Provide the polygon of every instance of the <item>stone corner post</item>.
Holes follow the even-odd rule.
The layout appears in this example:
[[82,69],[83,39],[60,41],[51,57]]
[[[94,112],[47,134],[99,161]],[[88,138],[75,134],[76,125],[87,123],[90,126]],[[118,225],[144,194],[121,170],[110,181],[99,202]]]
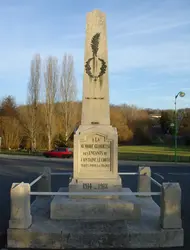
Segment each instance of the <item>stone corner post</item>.
[[[145,166],[139,166],[138,173],[139,174],[138,177],[138,189],[137,187],[138,192],[151,192],[151,179],[148,177],[151,177],[151,171],[150,167],[143,165]],[[148,195],[146,196],[150,196],[152,195]],[[140,195],[141,194],[137,195],[140,196]]]
[[163,183],[161,189],[161,196],[160,215],[160,220],[161,228],[166,229],[178,229],[182,227],[181,212],[181,189],[179,183]]
[[38,184],[37,191],[42,192],[51,192],[51,168],[49,167],[44,167],[43,171],[42,175],[43,174],[42,178],[38,181]]
[[9,228],[16,229],[26,229],[30,227],[32,223],[31,209],[30,204],[30,184],[21,182],[23,183],[13,183],[11,187],[10,193],[11,199],[10,204],[11,202],[11,213],[9,223]]

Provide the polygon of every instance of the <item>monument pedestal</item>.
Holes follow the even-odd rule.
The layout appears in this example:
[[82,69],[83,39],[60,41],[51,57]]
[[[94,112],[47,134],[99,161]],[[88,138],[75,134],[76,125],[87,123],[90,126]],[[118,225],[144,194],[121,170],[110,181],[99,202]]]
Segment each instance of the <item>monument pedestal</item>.
[[[93,184],[102,184],[103,189],[108,189],[108,186],[117,187],[122,187],[121,179],[118,174],[118,139],[117,130],[111,126],[105,125],[94,125],[92,126],[80,125],[74,136],[74,163],[73,180],[71,185],[80,185],[86,183],[83,181],[87,181],[86,184],[91,186],[93,182]],[[84,189],[89,189],[86,186],[84,185]],[[91,179],[92,183],[88,181]]]
[[[53,212],[51,210],[53,202],[50,197],[38,197],[33,203],[31,207],[32,221],[32,225],[27,229],[13,229],[9,228],[7,231],[7,248],[44,249],[64,249],[73,248],[77,249],[92,248],[143,248],[155,248],[183,246],[183,229],[162,229],[160,226],[160,209],[156,203],[149,197],[137,198],[140,204],[142,216],[140,220],[130,220],[129,213],[126,219],[110,220],[111,216],[103,215],[109,220],[89,221],[85,220],[86,216],[85,211],[83,214],[83,218],[77,219],[78,208],[73,200],[72,210],[76,208],[69,216],[67,209],[68,210],[72,209],[65,203],[60,210],[65,211],[65,219],[52,219],[48,216]],[[82,215],[81,209],[79,211],[80,215]],[[81,202],[85,202],[84,198]],[[90,214],[89,210],[88,217]]]
[[81,194],[81,196],[76,196],[72,195],[72,191],[73,192],[121,192],[122,190],[122,185],[120,176],[118,176],[118,178],[109,179],[107,178],[102,178],[97,179],[97,178],[90,179],[86,178],[72,179],[72,180],[69,184],[69,191],[71,194],[68,196],[71,198],[85,198],[89,199],[96,198],[94,199],[100,198],[104,198],[115,199],[119,197],[115,195],[101,196],[86,196]]
[[[76,198],[72,198],[60,196],[55,196],[51,202],[50,215],[51,219],[77,220],[92,221],[102,221],[125,220],[139,220],[141,213],[140,204],[136,196],[133,195],[129,196],[122,196],[117,199],[110,199],[100,198],[92,199],[91,196],[88,196],[88,199],[82,199],[76,196]],[[125,188],[122,192],[131,192],[130,188]],[[64,188],[60,188],[59,192],[63,192]]]
[[[118,174],[118,141],[117,130],[111,126],[107,125],[92,125],[94,126],[86,125],[81,125],[74,136],[74,169],[73,178],[69,185],[69,191],[71,194],[69,197],[76,198],[72,195],[72,192],[103,192],[118,192],[122,190],[122,183],[121,178]],[[94,196],[90,196],[92,197],[81,195],[80,198],[103,198],[103,197]],[[113,198],[115,199],[119,197],[111,195],[104,198]]]

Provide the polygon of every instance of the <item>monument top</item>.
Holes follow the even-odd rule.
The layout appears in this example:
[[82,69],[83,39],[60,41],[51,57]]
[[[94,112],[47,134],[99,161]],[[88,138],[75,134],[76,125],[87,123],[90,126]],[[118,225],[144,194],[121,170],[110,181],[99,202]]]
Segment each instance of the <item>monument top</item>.
[[106,23],[106,18],[104,13],[99,10],[94,10],[87,14],[86,27],[86,31],[85,54],[84,58],[85,62],[84,69],[83,90],[82,111],[82,115],[81,124],[84,125],[98,124],[103,125],[110,125],[109,95],[108,76],[108,53],[107,46]]

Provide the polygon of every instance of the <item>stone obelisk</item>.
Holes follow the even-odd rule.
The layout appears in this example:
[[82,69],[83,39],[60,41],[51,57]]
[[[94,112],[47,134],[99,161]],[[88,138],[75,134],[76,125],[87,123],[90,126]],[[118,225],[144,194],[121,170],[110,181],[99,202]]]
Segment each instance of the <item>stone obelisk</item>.
[[108,82],[108,54],[106,28],[106,19],[105,14],[98,10],[95,10],[87,14],[85,51],[84,64],[83,96],[82,103],[82,116],[81,123],[74,137],[74,173],[73,178],[69,186],[69,191],[89,191],[93,190],[102,191],[117,191],[121,189],[121,179],[118,174],[118,139],[117,130],[110,125],[109,87]]
[[86,34],[85,51],[84,62],[85,60],[84,74],[83,89],[82,112],[82,118],[81,123],[82,125],[97,124],[106,125],[110,125],[110,117],[109,96],[108,73],[108,55],[107,44],[106,25],[106,21],[105,14],[98,10],[96,10],[87,14]]

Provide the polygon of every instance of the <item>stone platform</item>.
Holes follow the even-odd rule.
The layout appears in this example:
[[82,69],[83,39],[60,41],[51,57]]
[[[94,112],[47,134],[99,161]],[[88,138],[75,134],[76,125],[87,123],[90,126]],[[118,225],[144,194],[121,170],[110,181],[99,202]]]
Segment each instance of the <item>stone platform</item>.
[[8,248],[24,248],[53,249],[76,248],[125,248],[151,248],[172,247],[183,246],[183,229],[160,229],[160,207],[155,203],[151,197],[139,197],[138,199],[141,209],[141,216],[140,220],[93,221],[69,220],[54,220],[50,219],[50,205],[53,199],[46,197],[39,197],[32,204],[31,209],[33,221],[29,229],[8,229],[7,234],[7,240]]
[[[89,195],[85,199],[77,198],[71,198],[63,196],[55,196],[52,201],[51,204],[50,218],[53,219],[67,219],[65,220],[72,219],[76,219],[90,221],[102,221],[125,220],[139,220],[141,215],[140,203],[138,198],[133,195],[129,196],[122,196],[117,199],[91,199]],[[128,187],[122,190],[125,192],[132,192]],[[58,192],[64,192],[65,188],[60,188]]]

